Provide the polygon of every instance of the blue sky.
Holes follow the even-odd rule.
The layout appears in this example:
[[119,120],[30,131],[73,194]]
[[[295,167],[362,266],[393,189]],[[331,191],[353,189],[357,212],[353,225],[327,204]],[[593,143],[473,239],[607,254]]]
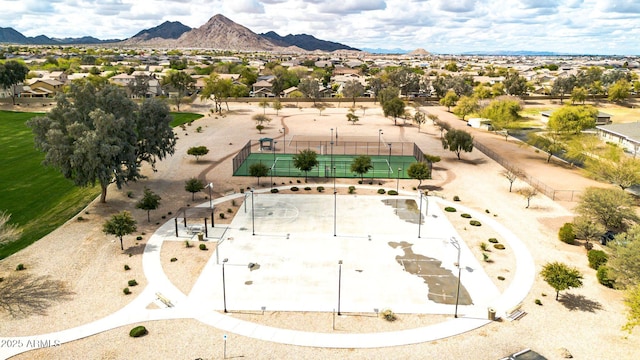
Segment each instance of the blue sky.
[[499,50],[525,50],[576,53],[624,55],[640,55],[640,0],[634,0],[234,0],[230,1],[210,0],[0,0],[0,27],[11,27],[28,36],[45,35],[53,37],[78,37],[88,35],[103,39],[112,38],[127,38],[144,29],[156,26],[165,21],[179,21],[190,27],[198,27],[207,22],[209,18],[219,13],[257,33],[273,30],[281,35],[306,33],[321,39],[334,41],[358,48],[399,48],[407,50],[422,48],[435,53],[460,53],[468,51]]

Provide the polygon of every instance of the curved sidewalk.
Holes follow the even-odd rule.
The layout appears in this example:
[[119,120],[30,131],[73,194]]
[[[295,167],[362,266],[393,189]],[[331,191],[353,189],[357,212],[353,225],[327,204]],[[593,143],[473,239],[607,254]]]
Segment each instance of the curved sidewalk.
[[[0,348],[0,357],[5,358],[27,351],[38,348],[37,341],[55,341],[60,344],[87,337],[115,328],[144,321],[192,318],[219,329],[242,336],[291,345],[332,348],[368,348],[406,345],[437,340],[473,330],[489,323],[486,309],[473,309],[460,317],[425,327],[389,332],[355,334],[319,333],[297,331],[266,326],[241,320],[214,310],[204,312],[197,306],[198,300],[185,295],[172,284],[164,272],[160,260],[160,250],[163,242],[169,239],[176,240],[173,219],[170,219],[153,234],[146,245],[143,257],[143,269],[149,283],[139,296],[122,309],[106,317],[91,323],[57,332],[33,336],[17,337],[1,337],[0,341],[11,340],[23,346],[10,348]],[[454,205],[494,228],[514,251],[517,267],[510,287],[491,303],[498,316],[503,316],[508,310],[521,303],[528,293],[533,283],[535,275],[534,261],[525,246],[512,232],[490,217],[455,203]],[[158,301],[157,292],[170,301],[173,307],[157,309],[147,309],[148,304]],[[245,196],[245,194],[235,194],[214,200],[216,204]],[[453,204],[442,199],[429,197],[430,201],[441,203],[445,207]],[[216,256],[212,256],[206,266],[216,266]],[[416,192],[400,191],[402,196],[416,196]],[[267,193],[269,189],[255,190],[255,193]],[[358,186],[362,188],[378,189],[380,187]],[[26,346],[28,342],[34,345],[30,347]]]

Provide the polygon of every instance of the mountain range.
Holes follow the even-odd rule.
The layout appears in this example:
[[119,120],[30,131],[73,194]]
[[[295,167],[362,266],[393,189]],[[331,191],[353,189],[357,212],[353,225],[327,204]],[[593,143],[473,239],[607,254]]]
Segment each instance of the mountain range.
[[281,36],[272,31],[262,34],[257,34],[245,27],[236,23],[222,15],[218,14],[210,18],[208,22],[197,28],[191,28],[179,22],[171,22],[167,21],[153,28],[142,30],[132,37],[124,40],[116,39],[102,40],[89,36],[78,38],[51,38],[44,35],[33,37],[27,37],[12,28],[0,28],[0,43],[6,43],[32,45],[73,45],[110,44],[126,46],[186,48],[207,48],[223,50],[254,51],[276,51],[280,50],[317,51],[332,51],[341,50],[360,51],[343,44],[318,39],[310,35],[305,34]]

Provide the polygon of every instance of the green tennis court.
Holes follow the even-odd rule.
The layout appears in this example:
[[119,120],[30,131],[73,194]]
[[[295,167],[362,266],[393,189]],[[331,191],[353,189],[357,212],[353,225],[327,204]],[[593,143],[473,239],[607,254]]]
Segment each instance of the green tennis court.
[[[260,153],[250,153],[234,173],[234,176],[250,176],[249,169],[252,164],[261,162],[271,169],[270,175],[284,177],[304,177],[305,173],[296,168],[293,164],[293,158],[296,154]],[[406,169],[413,163],[417,162],[416,158],[412,156],[378,156],[372,155],[371,158],[373,169],[368,172],[363,176],[366,178],[394,178],[409,179],[406,173]],[[318,155],[317,157],[319,164],[307,173],[309,177],[318,177],[357,178],[359,175],[351,171],[351,162],[360,155]],[[335,168],[335,174],[331,170]]]

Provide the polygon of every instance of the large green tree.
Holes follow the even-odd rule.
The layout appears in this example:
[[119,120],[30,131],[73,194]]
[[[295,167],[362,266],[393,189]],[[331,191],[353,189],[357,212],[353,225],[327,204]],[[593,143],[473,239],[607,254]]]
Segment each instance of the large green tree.
[[633,328],[640,325],[640,284],[636,284],[636,285],[628,289],[626,295],[625,300],[625,304],[628,308],[627,319],[627,323],[623,326],[623,330],[631,332]]
[[547,125],[549,129],[558,133],[564,133],[577,134],[586,129],[594,128],[598,113],[597,109],[591,106],[576,106],[568,105],[554,111],[550,117]]
[[362,155],[355,158],[354,159],[351,164],[350,167],[351,172],[353,172],[361,176],[361,181],[363,181],[364,176],[369,170],[373,169],[372,161],[370,156]]
[[122,89],[111,84],[97,91],[91,83],[85,82],[71,85],[68,93],[60,94],[57,98],[57,105],[45,116],[36,117],[26,122],[33,130],[36,148],[46,153],[43,164],[55,167],[67,178],[73,180],[77,186],[87,186],[100,184],[102,191],[100,201],[106,202],[107,188],[109,184],[114,183],[120,188],[129,181],[135,181],[142,177],[140,170],[142,162],[148,162],[155,170],[155,161],[163,159],[174,152],[176,140],[170,124],[171,118],[167,105],[159,100],[147,98],[140,106],[130,100]]
[[640,225],[634,225],[625,232],[615,236],[614,240],[606,244],[610,247],[609,261],[607,262],[608,274],[615,282],[615,288],[628,288],[640,284]]
[[383,111],[385,117],[391,116],[394,120],[394,125],[397,125],[397,118],[405,113],[405,103],[401,99],[397,97],[382,103]]
[[530,133],[527,139],[528,144],[543,151],[548,154],[546,161],[548,164],[550,161],[552,156],[560,154],[565,148],[565,147],[557,133],[552,133],[542,134]]
[[136,205],[136,208],[141,209],[147,211],[148,222],[150,222],[150,211],[155,210],[160,206],[160,202],[161,198],[160,196],[149,189],[145,187],[143,197]]
[[473,113],[478,110],[478,101],[475,97],[471,96],[461,96],[453,110],[453,113],[462,118],[463,122],[465,120],[466,116]]
[[640,160],[628,157],[623,153],[609,157],[603,156],[596,158],[588,158],[586,162],[586,169],[592,173],[597,178],[618,186],[623,190],[624,190],[636,184],[640,183]]
[[298,86],[298,90],[302,92],[306,98],[312,99],[315,106],[317,100],[320,98],[320,83],[315,79],[308,77],[301,80]]
[[200,180],[194,177],[189,179],[185,181],[185,191],[192,193],[192,201],[196,200],[195,199],[195,193],[199,192],[203,190],[205,186],[203,182]]
[[630,83],[625,79],[620,79],[609,87],[608,92],[608,100],[614,102],[622,102],[628,98],[631,87]]
[[12,104],[15,105],[15,100],[17,96],[15,86],[19,83],[24,81],[26,77],[29,72],[29,68],[22,63],[15,60],[9,60],[4,63],[0,63],[0,87],[8,89],[11,89]]
[[123,245],[123,236],[133,233],[137,230],[136,221],[127,210],[122,212],[112,215],[112,217],[103,224],[103,232],[106,234],[113,235],[119,238],[121,247],[121,250],[124,250]]
[[491,124],[494,130],[500,130],[512,127],[513,123],[520,119],[519,113],[522,109],[522,104],[520,99],[514,97],[504,96],[493,100],[480,111],[480,116],[491,120]]
[[355,106],[355,102],[357,97],[361,96],[364,92],[364,88],[360,82],[356,80],[348,80],[344,85],[342,92],[344,97],[352,100],[352,106]]
[[258,185],[260,185],[260,177],[264,177],[265,176],[269,173],[269,169],[266,165],[261,162],[256,162],[258,163],[254,163],[249,166],[249,172],[250,176],[256,177],[258,182]]
[[451,107],[456,105],[457,102],[459,97],[458,96],[453,90],[449,90],[440,100],[440,104],[447,107],[447,111],[450,111]]
[[431,178],[431,168],[429,164],[425,162],[416,162],[409,165],[407,170],[407,174],[410,178],[415,179],[419,181],[418,187],[420,187],[423,180]]
[[560,291],[581,287],[583,284],[582,282],[583,276],[577,269],[560,262],[552,262],[545,265],[540,273],[542,277],[556,292],[556,300],[558,300]]
[[173,70],[168,73],[161,81],[162,85],[171,90],[175,90],[176,94],[173,97],[173,99],[178,111],[180,111],[180,106],[183,101],[184,97],[193,89],[195,84],[195,80],[190,75],[186,73],[181,71]]
[[457,155],[458,160],[460,160],[460,155],[462,151],[469,152],[473,151],[473,138],[470,133],[463,130],[451,129],[444,136],[442,140],[443,149],[447,149],[453,152]]
[[299,152],[299,153],[293,156],[293,165],[298,169],[305,172],[305,181],[307,180],[309,171],[319,164],[319,162],[317,159],[317,154],[314,150],[306,149]]
[[201,156],[208,154],[209,150],[206,146],[193,146],[195,147],[191,147],[187,150],[187,154],[195,157],[197,162]]
[[634,209],[634,201],[631,195],[620,189],[610,188],[603,188],[589,187],[584,191],[578,204],[575,209],[577,213],[600,223],[608,229],[625,229],[629,223],[637,222],[638,218]]

